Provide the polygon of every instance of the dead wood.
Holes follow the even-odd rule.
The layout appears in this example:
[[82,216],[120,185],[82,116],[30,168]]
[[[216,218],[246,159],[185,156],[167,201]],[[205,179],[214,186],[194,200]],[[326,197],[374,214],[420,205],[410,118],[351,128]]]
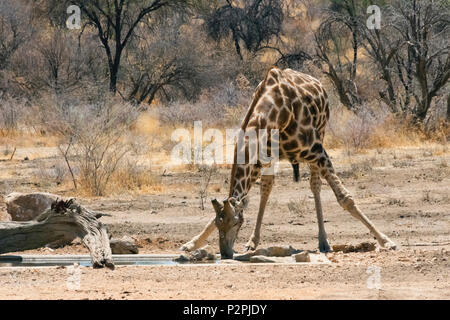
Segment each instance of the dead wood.
[[51,208],[47,210],[32,221],[20,222],[0,222],[0,254],[34,249],[46,246],[47,244],[56,242],[65,239],[79,237],[89,250],[92,262],[94,268],[98,268],[107,267],[114,270],[114,265],[109,240],[105,226],[96,219],[96,214],[79,205],[72,200],[62,201],[58,200],[51,204]]

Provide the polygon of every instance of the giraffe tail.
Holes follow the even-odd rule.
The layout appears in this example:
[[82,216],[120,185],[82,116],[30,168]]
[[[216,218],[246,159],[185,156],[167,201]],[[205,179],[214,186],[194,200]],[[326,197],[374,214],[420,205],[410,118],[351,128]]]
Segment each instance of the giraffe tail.
[[292,163],[294,178],[294,182],[299,182],[299,164],[297,163],[293,164]]

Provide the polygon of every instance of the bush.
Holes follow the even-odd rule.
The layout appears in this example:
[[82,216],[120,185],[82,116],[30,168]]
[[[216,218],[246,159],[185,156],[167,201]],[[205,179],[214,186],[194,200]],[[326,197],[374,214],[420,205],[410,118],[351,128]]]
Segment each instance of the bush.
[[377,127],[383,123],[386,118],[386,113],[380,110],[374,111],[368,108],[361,109],[354,113],[341,106],[336,108],[332,109],[328,126],[328,131],[331,136],[333,147],[342,145],[349,151],[359,151],[368,147],[371,142],[372,135]]
[[0,99],[0,136],[4,137],[8,137],[14,135],[17,130],[19,129],[19,125],[25,120],[26,115],[26,111],[25,102],[20,100],[9,97]]
[[159,116],[161,123],[172,125],[179,125],[181,124],[192,125],[194,121],[202,121],[204,125],[211,126],[235,125],[242,120],[248,105],[251,103],[251,93],[250,89],[242,90],[233,83],[228,83],[217,88],[204,91],[198,100],[194,103],[188,102],[174,102],[165,107],[159,107]]
[[111,178],[122,160],[132,149],[129,137],[129,127],[136,122],[139,113],[136,107],[113,98],[108,98],[93,104],[85,104],[63,103],[55,104],[47,110],[47,125],[50,130],[58,134],[61,138],[60,150],[66,161],[71,171],[69,158],[74,162],[79,170],[79,176],[77,180],[88,194],[98,196],[104,195]]

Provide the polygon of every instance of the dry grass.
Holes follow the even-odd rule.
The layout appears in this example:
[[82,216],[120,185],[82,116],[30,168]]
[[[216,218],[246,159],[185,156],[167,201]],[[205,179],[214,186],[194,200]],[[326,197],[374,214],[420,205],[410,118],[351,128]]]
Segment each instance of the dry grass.
[[[447,127],[441,126],[440,130],[426,133],[422,129],[412,125],[409,120],[401,120],[389,115],[368,132],[368,136],[364,139],[363,148],[352,147],[351,143],[346,145],[340,134],[346,131],[327,130],[325,146],[333,151],[329,154],[340,153],[345,150],[348,157],[338,157],[337,161],[341,164],[345,162],[350,166],[349,177],[358,178],[369,174],[374,166],[385,166],[385,155],[390,152],[394,152],[394,160],[392,165],[399,168],[412,166],[416,156],[402,151],[402,147],[416,147],[424,149],[418,157],[427,155],[442,156],[440,161],[436,162],[436,168],[445,171],[448,167],[446,157],[448,150],[446,141]],[[141,113],[138,119],[128,132],[129,140],[134,141],[133,157],[125,159],[111,177],[105,191],[105,195],[118,194],[123,192],[150,193],[162,193],[165,189],[160,179],[164,172],[192,172],[199,173],[204,169],[204,165],[171,165],[170,160],[170,153],[172,149],[178,142],[171,141],[172,132],[176,127],[167,123],[160,122],[157,111],[150,109],[150,111]],[[48,150],[41,151],[40,147],[53,147],[58,145],[58,138],[47,133],[30,128],[26,129],[22,127],[7,137],[0,137],[0,159],[8,160],[15,147],[17,152],[13,160],[20,160],[25,155],[31,159],[35,159],[49,157]],[[62,159],[56,158],[45,167],[41,167],[35,181],[49,181],[53,184],[80,195],[91,196],[91,192],[81,184],[78,190],[74,190],[70,183],[70,177],[64,169]],[[239,122],[243,111],[233,107],[219,129],[225,138],[225,128]],[[337,117],[333,121],[334,128],[345,127],[347,123],[357,116],[346,110],[342,110],[342,115]],[[207,190],[211,192],[221,192],[223,186],[211,183]],[[180,126],[187,129],[193,139],[193,128],[187,124]],[[218,165],[219,169],[229,170],[230,165]],[[210,128],[207,124],[203,124],[203,132]],[[203,147],[209,145],[211,141],[203,141]],[[224,140],[223,145],[224,157],[227,148]],[[359,134],[357,129],[351,134]],[[347,130],[355,130],[354,127]],[[360,154],[372,154],[367,156]]]
[[356,153],[363,153],[367,150],[414,146],[420,146],[431,141],[443,145],[443,153],[447,150],[446,136],[449,135],[445,126],[443,125],[437,130],[427,131],[422,127],[415,125],[410,118],[402,118],[388,113],[377,116],[376,113],[382,113],[381,109],[373,111],[375,115],[358,115],[342,107],[338,107],[332,113],[325,138],[324,144],[330,148],[343,148],[347,150],[349,154]]
[[1,157],[4,150],[10,147],[24,148],[41,147],[53,147],[57,146],[58,142],[58,137],[44,133],[33,131],[35,130],[17,130],[19,129],[13,131],[8,137],[4,137],[0,136],[0,146],[2,151],[0,155]]
[[124,165],[117,169],[115,173],[112,176],[107,190],[108,194],[118,194],[124,191],[140,194],[140,193],[145,194],[159,193],[164,191],[164,188],[161,183],[161,176],[153,172],[149,167],[130,162],[126,162]]
[[369,146],[371,148],[393,148],[399,146],[417,146],[422,144],[428,139],[423,129],[414,125],[410,119],[403,119],[392,115],[388,115],[384,122],[379,126],[374,128],[373,132],[371,134]]

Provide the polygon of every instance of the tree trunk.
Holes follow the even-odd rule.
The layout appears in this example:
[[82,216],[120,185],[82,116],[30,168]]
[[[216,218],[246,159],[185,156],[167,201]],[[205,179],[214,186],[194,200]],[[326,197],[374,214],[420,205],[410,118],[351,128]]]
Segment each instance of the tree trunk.
[[448,94],[447,99],[447,121],[450,121],[450,94]]
[[107,267],[114,270],[114,265],[109,240],[105,226],[97,220],[96,214],[91,212],[77,204],[71,199],[67,201],[55,201],[49,209],[36,218],[36,220],[24,222],[0,222],[0,254],[34,249],[42,247],[50,243],[54,243],[63,239],[79,237],[89,250],[92,262],[94,268],[98,268]]
[[116,93],[117,89],[117,77],[119,66],[117,65],[112,65],[110,69],[110,90],[112,93]]

